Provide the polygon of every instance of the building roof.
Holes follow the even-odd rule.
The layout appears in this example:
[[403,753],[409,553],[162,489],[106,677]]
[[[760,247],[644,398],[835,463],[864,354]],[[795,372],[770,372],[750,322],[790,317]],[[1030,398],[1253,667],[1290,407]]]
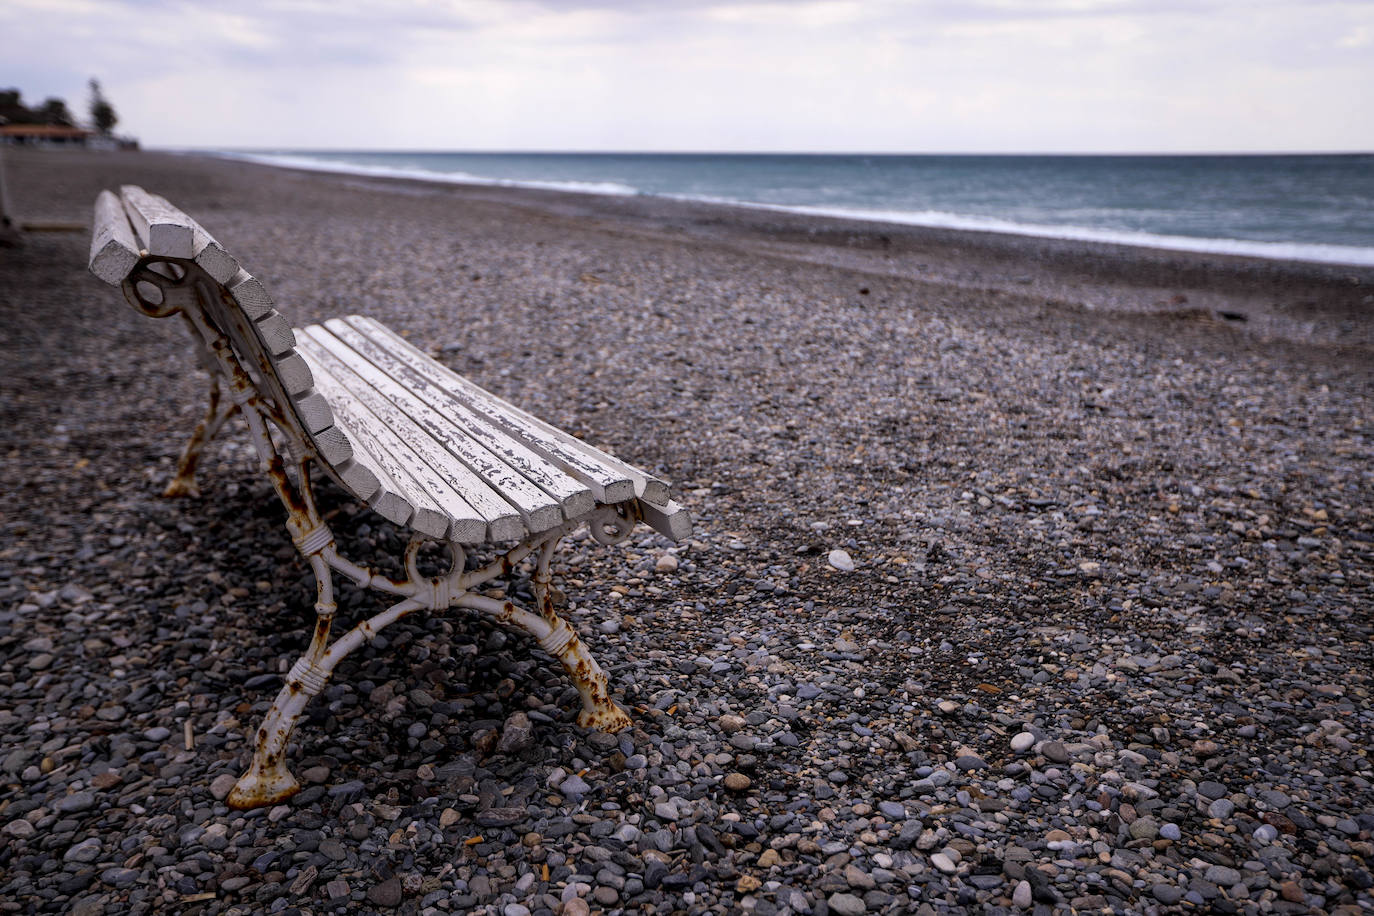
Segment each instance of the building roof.
[[50,125],[26,124],[6,124],[0,126],[0,137],[16,137],[50,139],[73,139],[94,136],[95,132],[84,128]]

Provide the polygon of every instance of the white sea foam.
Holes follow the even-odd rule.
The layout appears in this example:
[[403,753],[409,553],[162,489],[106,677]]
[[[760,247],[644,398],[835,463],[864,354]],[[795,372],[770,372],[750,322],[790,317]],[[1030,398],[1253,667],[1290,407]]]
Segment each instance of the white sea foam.
[[633,196],[641,193],[636,188],[616,182],[598,182],[522,180],[486,177],[459,171],[441,171],[412,167],[385,166],[320,159],[298,154],[272,154],[220,152],[215,155],[302,170],[386,178],[412,179],[431,182],[467,185],[540,189],[613,196]]
[[386,178],[397,178],[466,185],[527,188],[612,196],[658,196],[670,199],[869,222],[1009,234],[1024,236],[1270,259],[1374,267],[1374,248],[1319,243],[1285,242],[1182,236],[1129,230],[1015,222],[996,218],[930,210],[916,211],[877,210],[850,207],[771,204],[709,195],[666,193],[653,194],[623,183],[611,181],[531,180],[486,177],[459,171],[441,171],[416,167],[386,166],[316,158],[307,154],[220,152],[222,156],[295,169]]
[[895,224],[1019,235],[1036,237],[1282,260],[1292,260],[1358,266],[1374,266],[1374,248],[1313,243],[1283,242],[1196,237],[1159,234],[1138,231],[1021,223],[991,218],[933,211],[912,212],[867,210],[837,207],[788,206],[742,202],[729,202],[735,205],[786,212]]

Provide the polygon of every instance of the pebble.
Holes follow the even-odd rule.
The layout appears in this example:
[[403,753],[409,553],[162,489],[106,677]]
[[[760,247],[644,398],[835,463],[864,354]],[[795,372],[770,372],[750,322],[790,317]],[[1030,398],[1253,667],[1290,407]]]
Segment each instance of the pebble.
[[81,863],[90,863],[99,858],[101,851],[101,843],[98,837],[90,837],[70,847],[63,855],[63,860]]
[[1047,760],[1055,763],[1064,764],[1068,763],[1071,759],[1066,747],[1062,742],[1056,741],[1046,741],[1041,745],[1040,750]]
[[1017,882],[1012,895],[1012,904],[1019,909],[1029,909],[1033,903],[1032,890],[1030,883],[1024,879]]
[[826,902],[831,912],[835,913],[839,916],[859,916],[867,911],[867,907],[862,898],[846,892],[839,892],[831,895]]
[[828,556],[827,560],[830,566],[835,569],[844,572],[852,572],[855,568],[855,564],[848,552],[842,549],[837,548],[831,550]]
[[931,864],[940,871],[946,874],[952,874],[956,872],[958,867],[951,857],[945,853],[937,852],[930,856]]
[[79,791],[58,799],[54,806],[57,811],[66,814],[80,813],[90,809],[96,805],[96,797],[94,793],[89,791]]
[[1035,738],[1031,732],[1023,731],[1013,736],[1010,742],[1010,747],[1013,752],[1019,754],[1023,754],[1029,751],[1035,743]]

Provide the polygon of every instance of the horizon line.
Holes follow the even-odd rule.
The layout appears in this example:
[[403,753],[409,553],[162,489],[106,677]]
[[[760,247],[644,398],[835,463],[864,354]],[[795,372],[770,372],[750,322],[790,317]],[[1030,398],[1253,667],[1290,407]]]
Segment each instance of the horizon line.
[[445,148],[359,147],[325,146],[301,147],[279,146],[206,146],[161,145],[144,147],[152,151],[189,152],[243,152],[494,155],[607,155],[725,156],[851,156],[890,157],[948,156],[967,157],[1223,157],[1295,156],[1374,156],[1374,150],[1256,150],[1124,151],[1118,150],[1096,151],[909,151],[819,150],[766,150],[660,149]]

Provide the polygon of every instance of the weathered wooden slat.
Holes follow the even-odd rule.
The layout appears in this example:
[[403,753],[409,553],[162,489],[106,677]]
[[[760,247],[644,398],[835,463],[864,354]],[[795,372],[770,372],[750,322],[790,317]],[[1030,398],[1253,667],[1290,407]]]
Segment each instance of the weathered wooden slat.
[[134,232],[142,248],[152,255],[186,259],[191,259],[194,254],[193,230],[186,216],[159,198],[134,185],[121,186],[120,194]]
[[644,522],[673,541],[680,541],[690,536],[692,529],[690,514],[681,506],[670,499],[666,506],[659,506],[640,499],[637,503]]
[[524,535],[526,530],[519,514],[479,478],[382,393],[372,386],[324,343],[306,331],[300,341],[301,350],[324,367],[331,376],[345,386],[349,394],[399,441],[405,444],[424,467],[407,467],[411,477],[425,486],[427,495],[458,524],[475,515],[483,520],[486,538],[493,541],[514,539]]
[[[529,532],[543,531],[560,524],[564,517],[559,501],[532,483],[473,438],[468,431],[437,411],[321,326],[315,324],[300,333],[325,346],[369,385],[402,411],[424,434],[434,438],[450,456],[459,461],[499,498],[517,511]],[[466,497],[469,491],[460,488]]]
[[305,394],[313,388],[313,379],[308,367],[298,354],[291,353],[276,360],[277,373],[287,394],[293,398]]
[[225,285],[235,300],[250,320],[256,321],[274,311],[274,303],[262,283],[241,268]]
[[139,246],[119,198],[107,190],[100,193],[96,200],[93,225],[89,267],[92,273],[104,282],[118,286],[134,268],[139,258]]
[[241,268],[237,260],[224,249],[205,229],[191,219],[193,238],[193,260],[213,278],[219,283],[223,284],[233,278]]
[[[556,447],[561,454],[575,453],[581,455],[585,461],[604,468],[608,474],[628,479],[632,482],[634,496],[661,506],[667,504],[669,488],[666,483],[643,473],[638,469],[507,402],[430,358],[392,330],[371,318],[355,315],[343,319],[407,361],[419,360],[437,372],[438,376],[454,395],[466,401],[469,405],[503,424],[521,429],[524,435],[551,448]],[[619,498],[610,498],[603,502],[618,502]]]
[[296,343],[290,324],[279,314],[274,311],[254,323],[260,338],[268,352],[274,359],[283,357],[291,353]]
[[[540,455],[532,451],[506,431],[492,424],[481,415],[471,411],[398,360],[391,359],[370,340],[346,324],[334,326],[345,337],[336,338],[348,344],[360,358],[367,359],[403,386],[409,394],[437,412],[452,424],[482,445],[498,459],[557,500],[567,519],[578,518],[595,507],[596,499],[589,487]],[[352,344],[364,347],[375,360],[369,359]],[[326,333],[334,333],[326,327]]]
[[528,448],[588,486],[598,501],[604,503],[620,502],[634,497],[634,483],[629,477],[589,457],[510,412],[504,411],[481,397],[494,398],[408,345],[394,346],[401,339],[379,324],[351,323],[334,318],[325,326],[375,362],[381,361],[392,375],[404,372],[408,386],[418,389],[427,386],[436,386],[457,403],[484,418],[487,422],[504,429]]
[[308,394],[291,399],[296,412],[307,432],[312,435],[334,425],[330,401],[320,392],[315,389]]
[[[338,425],[345,431],[353,445],[354,461],[364,463],[380,482],[379,491],[365,500],[375,511],[397,524],[409,524],[425,534],[441,538],[449,533],[449,517],[424,492],[424,486],[411,479],[409,464],[403,457],[404,445],[354,399],[343,382],[337,379],[307,351],[301,353],[310,365],[318,390],[329,398]],[[480,524],[479,538],[485,531],[485,524]]]
[[[344,432],[335,425],[312,434],[312,439],[319,457],[342,475],[342,470],[353,457],[353,451],[351,443]],[[356,494],[360,491],[350,483],[349,488]],[[376,492],[375,487],[367,497],[359,497],[367,501],[371,494]]]

